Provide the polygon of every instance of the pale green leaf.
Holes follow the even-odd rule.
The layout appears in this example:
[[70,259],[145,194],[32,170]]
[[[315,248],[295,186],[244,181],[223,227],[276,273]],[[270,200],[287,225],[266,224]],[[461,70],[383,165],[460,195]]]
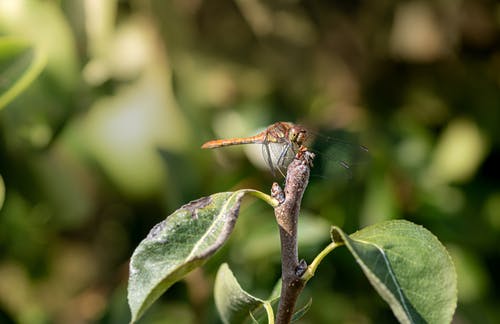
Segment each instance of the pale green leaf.
[[128,300],[132,315],[132,322],[136,321],[154,301],[174,283],[181,279],[189,272],[202,264],[219,249],[228,238],[235,224],[239,211],[241,200],[246,193],[250,193],[260,197],[264,194],[249,190],[242,190],[235,192],[219,193],[193,201],[183,206],[154,227],[146,238],[139,244],[131,258],[128,291]]
[[242,289],[227,264],[225,263],[220,266],[215,281],[214,292],[215,302],[222,321],[224,324],[235,323],[239,324],[245,322],[256,321],[256,320],[251,313],[259,307],[264,305],[265,301],[251,295]]
[[254,315],[250,312],[249,316],[250,314],[251,323],[255,324],[259,324],[258,320],[254,317]]
[[367,227],[349,236],[337,227],[332,227],[332,240],[344,242],[356,260],[371,283],[383,299],[389,304],[395,315],[401,323],[450,323],[457,303],[457,277],[451,258],[444,247],[433,234],[421,226],[402,220],[391,220]]
[[[281,285],[281,279],[275,286],[272,292],[267,300],[263,300],[254,296],[243,290],[227,264],[223,263],[219,269],[215,281],[214,294],[216,306],[221,318],[222,322],[226,324],[255,323],[259,323],[263,322],[264,318],[267,319],[266,323],[274,323],[274,314],[272,309],[272,305],[279,301]],[[295,312],[292,318],[292,322],[299,320],[309,309],[312,304],[312,298],[305,305]]]

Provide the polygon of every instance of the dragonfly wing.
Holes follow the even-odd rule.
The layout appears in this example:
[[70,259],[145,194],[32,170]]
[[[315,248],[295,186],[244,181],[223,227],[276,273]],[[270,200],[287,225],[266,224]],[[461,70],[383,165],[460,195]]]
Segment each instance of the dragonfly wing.
[[290,163],[293,159],[295,155],[291,145],[287,143],[283,142],[275,143],[277,142],[268,142],[263,149],[267,157],[267,161],[272,170],[275,174],[278,173],[284,176],[286,175],[287,168]]
[[370,161],[370,155],[367,148],[359,144],[358,140],[347,133],[336,132],[328,135],[332,136],[318,135],[314,136],[310,149],[316,154],[315,165],[316,172],[320,173],[327,178],[346,178],[350,179],[353,177],[357,178],[358,174],[363,172],[366,164]]
[[286,170],[289,164],[293,159],[295,153],[293,149],[293,145],[288,137],[287,123],[280,123],[278,124],[274,124],[273,127],[269,127],[266,131],[265,137],[262,143],[262,153],[274,176],[276,176],[277,171],[284,176],[286,175]]
[[262,145],[262,154],[266,163],[269,167],[274,177],[275,175],[276,177],[276,171],[275,165],[273,161],[273,156],[271,152],[270,146],[271,142],[270,144],[266,139]]

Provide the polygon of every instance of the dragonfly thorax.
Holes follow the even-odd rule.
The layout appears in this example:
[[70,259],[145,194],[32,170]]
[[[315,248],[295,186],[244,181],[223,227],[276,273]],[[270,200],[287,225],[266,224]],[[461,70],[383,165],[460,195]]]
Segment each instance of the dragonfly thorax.
[[296,125],[295,125],[291,127],[289,131],[288,138],[290,142],[295,144],[300,147],[306,140],[308,136],[307,133],[306,129],[300,126]]

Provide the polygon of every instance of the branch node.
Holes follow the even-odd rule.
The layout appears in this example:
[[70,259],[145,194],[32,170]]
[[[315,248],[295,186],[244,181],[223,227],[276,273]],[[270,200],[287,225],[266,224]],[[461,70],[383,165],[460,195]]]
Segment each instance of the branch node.
[[298,277],[302,277],[303,275],[306,271],[308,266],[305,260],[303,259],[301,259],[299,263],[295,269],[295,275]]
[[271,196],[276,199],[279,203],[280,206],[285,200],[285,195],[283,190],[279,185],[277,182],[273,182],[271,190]]

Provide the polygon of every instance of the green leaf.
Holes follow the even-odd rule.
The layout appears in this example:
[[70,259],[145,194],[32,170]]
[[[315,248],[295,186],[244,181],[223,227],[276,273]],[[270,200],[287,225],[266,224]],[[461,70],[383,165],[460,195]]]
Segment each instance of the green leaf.
[[[216,306],[221,318],[222,322],[226,324],[252,323],[259,323],[258,317],[261,321],[263,316],[262,311],[265,310],[267,318],[267,323],[274,323],[274,313],[272,307],[279,299],[281,287],[281,278],[276,284],[272,292],[267,300],[263,300],[254,296],[243,290],[234,276],[228,265],[225,263],[220,266],[215,281],[214,293]],[[293,314],[292,323],[303,317],[313,303],[311,298],[307,303]]]
[[272,302],[279,300],[281,292],[282,286],[282,280],[280,277],[274,286],[273,289],[270,294],[268,300],[270,300]]
[[216,306],[222,320],[224,324],[233,323],[242,323],[246,321],[256,321],[256,320],[251,313],[260,306],[264,306],[265,301],[255,297],[243,290],[237,281],[232,272],[226,263],[225,263],[220,266],[216,277],[214,289],[214,294]]
[[[215,302],[219,313],[223,323],[228,324],[252,323],[256,324],[260,323],[258,319],[263,320],[263,310],[265,310],[267,317],[267,323],[274,324],[274,314],[272,305],[279,301],[282,282],[280,278],[274,288],[267,300],[263,300],[251,295],[242,289],[233,274],[226,262],[220,266],[216,277],[214,290]],[[312,298],[307,303],[293,314],[292,322],[297,321],[305,315],[312,304]]]
[[254,324],[259,324],[258,320],[254,317],[254,316],[250,311],[249,317],[250,315],[251,322]]
[[44,51],[38,48],[36,49],[22,40],[9,37],[2,37],[0,40],[0,110],[8,104],[17,96],[21,93],[32,83],[45,67],[47,61],[46,56]]
[[293,314],[291,322],[295,322],[301,319],[307,312],[310,308],[312,304],[312,298],[310,298],[308,302],[302,307]]
[[134,252],[131,259],[128,290],[128,300],[132,315],[132,322],[136,321],[155,300],[173,284],[178,281],[193,269],[201,265],[220,248],[227,239],[232,231],[238,215],[242,198],[247,193],[255,195],[266,200],[262,193],[251,190],[241,190],[234,192],[219,193],[193,201],[183,206],[154,227],[149,234],[139,245]]
[[402,323],[450,323],[457,304],[457,278],[453,263],[445,248],[432,233],[421,226],[402,220],[392,220],[367,227],[349,236],[337,227],[332,227],[331,234],[334,241],[343,241],[353,255],[367,277],[379,294],[390,306],[398,320]]

